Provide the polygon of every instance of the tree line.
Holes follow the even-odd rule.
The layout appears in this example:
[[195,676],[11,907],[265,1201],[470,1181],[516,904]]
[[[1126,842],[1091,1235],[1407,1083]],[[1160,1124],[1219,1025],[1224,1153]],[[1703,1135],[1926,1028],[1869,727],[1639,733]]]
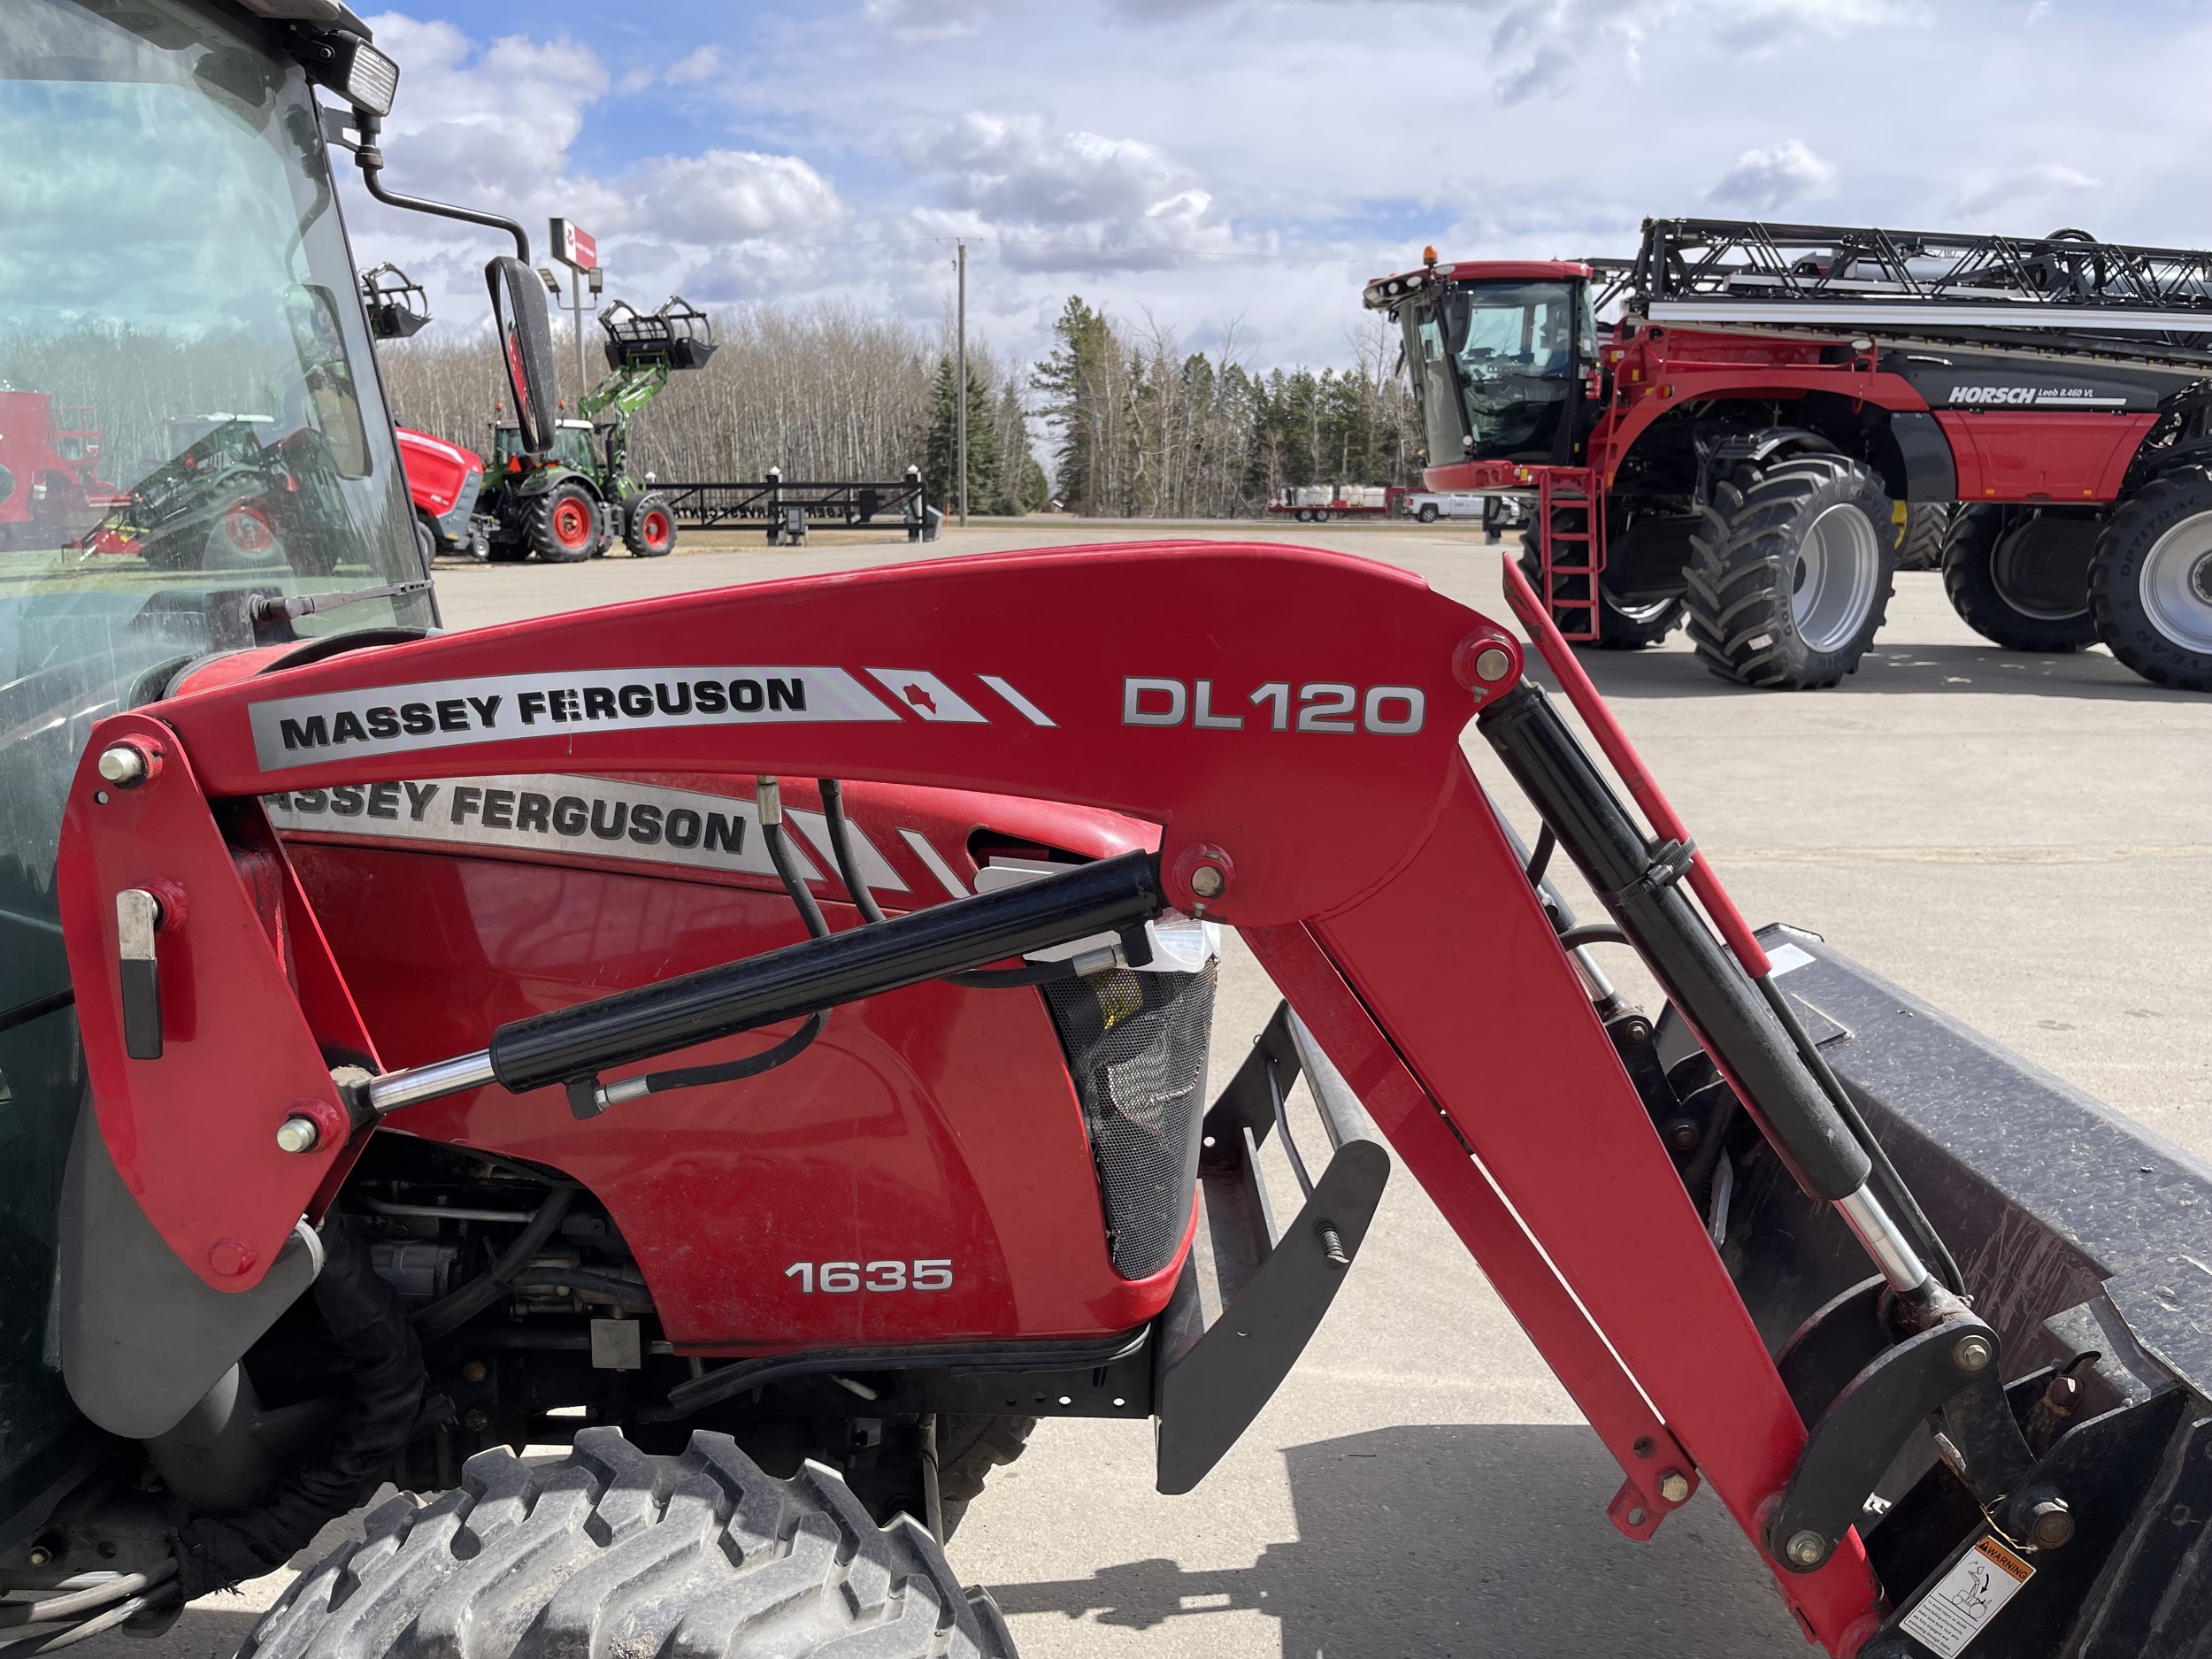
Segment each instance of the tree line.
[[[1378,331],[1355,337],[1352,367],[1255,372],[1240,361],[1234,336],[1215,353],[1187,352],[1157,324],[1130,325],[1075,296],[1056,321],[1051,351],[1039,365],[1017,365],[972,336],[966,383],[969,511],[987,515],[1037,511],[1054,501],[1087,516],[1231,518],[1256,514],[1279,489],[1312,483],[1384,484],[1417,481],[1419,424],[1387,338]],[[632,466],[665,481],[759,478],[772,465],[787,479],[898,479],[910,465],[921,467],[933,503],[956,506],[957,380],[949,334],[882,317],[850,303],[826,301],[803,307],[749,306],[714,314],[718,348],[703,369],[672,375],[666,389],[633,420]],[[399,421],[488,454],[494,421],[507,419],[505,378],[489,338],[418,337],[380,346],[387,388]],[[572,346],[556,326],[565,410],[578,398]],[[590,373],[603,373],[603,359],[588,334]],[[1041,457],[1031,434],[1040,426],[1047,442]]]

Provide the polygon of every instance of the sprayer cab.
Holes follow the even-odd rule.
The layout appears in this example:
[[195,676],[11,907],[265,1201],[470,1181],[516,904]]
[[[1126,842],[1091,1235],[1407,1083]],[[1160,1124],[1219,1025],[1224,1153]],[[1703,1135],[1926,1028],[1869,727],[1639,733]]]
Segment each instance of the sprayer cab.
[[[1593,269],[1585,264],[1556,261],[1431,263],[1415,271],[1375,280],[1363,291],[1366,308],[1390,313],[1398,323],[1426,439],[1430,488],[1453,487],[1438,480],[1437,470],[1479,462],[1556,466],[1579,465],[1598,401],[1600,337],[1593,303]],[[1496,485],[1510,485],[1509,472]]]

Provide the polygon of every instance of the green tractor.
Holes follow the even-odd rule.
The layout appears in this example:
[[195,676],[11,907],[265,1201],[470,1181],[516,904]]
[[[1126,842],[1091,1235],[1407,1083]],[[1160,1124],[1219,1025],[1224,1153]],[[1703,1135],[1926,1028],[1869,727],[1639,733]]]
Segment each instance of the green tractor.
[[610,373],[578,401],[578,418],[557,422],[550,453],[534,457],[526,450],[518,425],[495,426],[494,465],[477,510],[489,518],[488,557],[495,562],[518,562],[533,557],[557,564],[601,557],[618,537],[636,557],[658,557],[672,552],[678,535],[670,503],[629,470],[629,419],[661,392],[672,372],[702,368],[717,348],[710,319],[678,296],[647,315],[618,300],[601,319]]

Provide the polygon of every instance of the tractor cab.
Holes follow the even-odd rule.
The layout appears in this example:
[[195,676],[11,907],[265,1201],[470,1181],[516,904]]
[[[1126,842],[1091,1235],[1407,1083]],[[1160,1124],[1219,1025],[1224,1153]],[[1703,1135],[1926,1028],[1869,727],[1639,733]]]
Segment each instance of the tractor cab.
[[318,95],[284,26],[183,0],[133,0],[129,6],[9,0],[0,28],[0,125],[17,163],[0,171],[8,257],[0,261],[0,380],[11,488],[0,487],[0,1215],[7,1217],[6,1288],[0,1307],[0,1495],[31,1492],[54,1479],[77,1420],[54,1365],[46,1288],[54,1275],[55,1199],[83,1083],[55,883],[64,803],[89,731],[101,718],[159,699],[192,664],[255,649],[330,650],[349,632],[430,629],[436,623],[333,183]]
[[[1363,292],[1366,307],[1391,314],[1398,323],[1422,417],[1432,489],[1474,483],[1459,471],[1468,462],[1562,466],[1578,465],[1595,401],[1600,346],[1589,265],[1566,262],[1435,262],[1432,249],[1421,270],[1376,280]],[[1507,484],[1511,473],[1486,481]]]
[[528,448],[518,426],[503,425],[495,427],[495,463],[501,474],[518,472],[550,464],[596,478],[602,467],[594,441],[596,429],[592,421],[564,419],[556,423],[550,453],[534,454]]

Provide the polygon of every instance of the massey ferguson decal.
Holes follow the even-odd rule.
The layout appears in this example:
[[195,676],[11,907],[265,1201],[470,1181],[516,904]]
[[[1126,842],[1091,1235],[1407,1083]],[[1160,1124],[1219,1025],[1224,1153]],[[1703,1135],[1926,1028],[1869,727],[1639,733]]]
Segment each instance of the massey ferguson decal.
[[252,703],[250,711],[258,764],[266,772],[295,768],[338,757],[376,755],[557,732],[571,725],[606,730],[673,726],[811,721],[895,721],[902,718],[846,669],[815,667],[680,667],[480,678],[390,687]]
[[[588,855],[771,876],[775,869],[762,843],[755,803],[710,794],[565,775],[518,775],[352,785],[278,793],[263,797],[273,824],[280,830]],[[822,872],[793,845],[803,879],[820,880]]]

